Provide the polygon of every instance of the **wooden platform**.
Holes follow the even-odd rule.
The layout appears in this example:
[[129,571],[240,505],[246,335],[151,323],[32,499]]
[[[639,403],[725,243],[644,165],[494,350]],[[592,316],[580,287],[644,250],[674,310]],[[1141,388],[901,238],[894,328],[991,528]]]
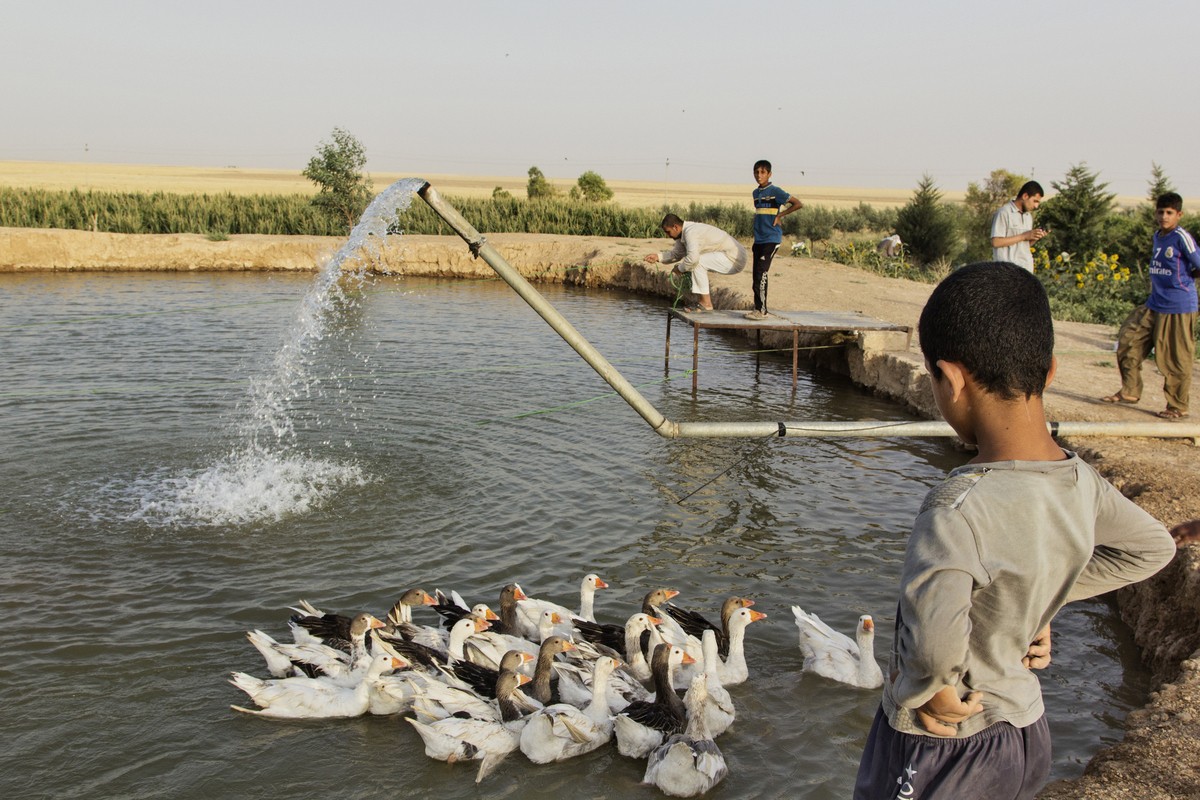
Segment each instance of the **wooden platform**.
[[706,312],[691,312],[680,308],[669,310],[667,316],[665,361],[669,371],[671,327],[672,319],[679,319],[693,327],[692,389],[696,390],[698,385],[699,334],[701,329],[736,330],[792,332],[792,367],[793,389],[798,385],[799,333],[836,333],[855,334],[862,331],[904,331],[911,345],[911,327],[878,320],[856,312],[779,311],[770,313],[765,320],[746,319],[744,310],[717,310]]

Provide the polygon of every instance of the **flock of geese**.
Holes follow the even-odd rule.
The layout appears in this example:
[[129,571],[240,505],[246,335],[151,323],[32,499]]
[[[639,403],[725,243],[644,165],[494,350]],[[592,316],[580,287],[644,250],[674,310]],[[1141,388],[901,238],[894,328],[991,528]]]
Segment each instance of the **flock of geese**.
[[[744,643],[747,626],[765,617],[747,597],[731,597],[723,603],[718,624],[670,602],[679,592],[661,588],[647,593],[640,609],[620,625],[597,623],[594,613],[595,592],[609,586],[594,573],[582,578],[578,611],[527,596],[515,582],[502,587],[497,614],[485,603],[468,606],[459,594],[407,590],[382,621],[366,612],[350,617],[324,612],[302,600],[289,620],[292,642],[279,641],[257,629],[246,636],[263,657],[272,679],[264,680],[236,671],[229,682],[247,694],[255,707],[231,706],[237,711],[270,718],[302,719],[404,714],[422,740],[428,757],[449,762],[478,761],[477,783],[517,748],[536,764],[567,760],[615,742],[620,755],[647,760],[644,781],[675,797],[703,795],[727,775],[726,761],[714,740],[733,723],[737,711],[726,688],[749,679]],[[878,688],[883,676],[873,654],[874,627],[870,616],[861,616],[854,640],[828,627],[815,615],[793,605],[805,670],[860,688]],[[439,625],[414,624],[413,609],[431,607],[442,617]]]

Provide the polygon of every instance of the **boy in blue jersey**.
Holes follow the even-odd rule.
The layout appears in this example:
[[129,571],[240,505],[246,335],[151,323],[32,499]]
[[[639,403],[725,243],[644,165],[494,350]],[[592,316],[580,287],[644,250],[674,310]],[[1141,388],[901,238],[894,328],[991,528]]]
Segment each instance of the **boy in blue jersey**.
[[1155,217],[1159,227],[1153,237],[1153,250],[1149,269],[1151,289],[1147,302],[1134,310],[1120,328],[1118,335],[1117,360],[1122,382],[1120,391],[1101,399],[1108,403],[1138,403],[1142,390],[1141,365],[1153,348],[1156,365],[1163,376],[1166,408],[1156,414],[1162,419],[1177,420],[1188,416],[1191,375],[1195,352],[1195,328],[1198,306],[1195,278],[1200,272],[1200,254],[1193,236],[1178,225],[1182,216],[1182,197],[1172,191],[1157,198]]
[[772,168],[769,161],[759,160],[754,165],[753,172],[757,187],[753,192],[755,215],[753,227],[754,239],[752,250],[754,310],[744,315],[748,320],[763,320],[768,316],[767,305],[767,275],[774,256],[782,241],[781,220],[787,215],[799,210],[803,205],[801,201],[770,182]]

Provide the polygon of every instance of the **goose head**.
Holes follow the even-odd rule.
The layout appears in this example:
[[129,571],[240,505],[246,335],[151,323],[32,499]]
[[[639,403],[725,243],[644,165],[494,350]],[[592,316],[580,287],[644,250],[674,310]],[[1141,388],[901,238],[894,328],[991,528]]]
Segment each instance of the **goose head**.
[[662,606],[671,599],[679,595],[679,590],[660,588],[651,591],[643,599],[642,609],[643,613],[653,614],[652,609],[657,606]]

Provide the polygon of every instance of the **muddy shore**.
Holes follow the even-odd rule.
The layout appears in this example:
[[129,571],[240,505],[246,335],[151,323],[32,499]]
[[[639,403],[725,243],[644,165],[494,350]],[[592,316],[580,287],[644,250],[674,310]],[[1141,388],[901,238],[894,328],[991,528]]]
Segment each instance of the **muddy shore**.
[[[1118,594],[1118,602],[1158,686],[1144,707],[1129,715],[1123,740],[1095,755],[1080,779],[1053,784],[1040,795],[1044,798],[1200,798],[1200,549],[1188,544],[1160,575]],[[235,236],[220,242],[193,235],[126,235],[53,230],[0,229],[0,273],[58,271],[315,271],[344,241],[321,237]],[[673,299],[675,293],[661,267],[642,263],[641,255],[662,248],[664,241],[510,234],[487,237],[512,265],[531,280],[623,288]],[[1200,517],[1200,460],[1191,439],[1086,438],[1064,440],[1063,445],[1079,451],[1123,492],[1170,527]],[[932,285],[882,277],[828,262],[780,255],[770,273],[770,301],[775,309],[855,312],[913,327]],[[1095,400],[1119,386],[1111,345],[1115,331],[1105,326],[1059,323],[1056,327],[1059,373],[1045,400],[1048,414],[1054,420],[1150,422],[1164,405],[1160,378],[1150,364],[1146,366],[1146,392],[1140,405],[1114,407]],[[838,350],[821,350],[820,367],[845,373],[862,386],[900,402],[925,417],[936,418],[917,348],[900,334],[862,336]],[[473,257],[457,237],[395,236],[364,265],[381,273],[471,279],[495,277],[487,265]],[[714,276],[714,302],[720,308],[749,308],[749,275]]]

